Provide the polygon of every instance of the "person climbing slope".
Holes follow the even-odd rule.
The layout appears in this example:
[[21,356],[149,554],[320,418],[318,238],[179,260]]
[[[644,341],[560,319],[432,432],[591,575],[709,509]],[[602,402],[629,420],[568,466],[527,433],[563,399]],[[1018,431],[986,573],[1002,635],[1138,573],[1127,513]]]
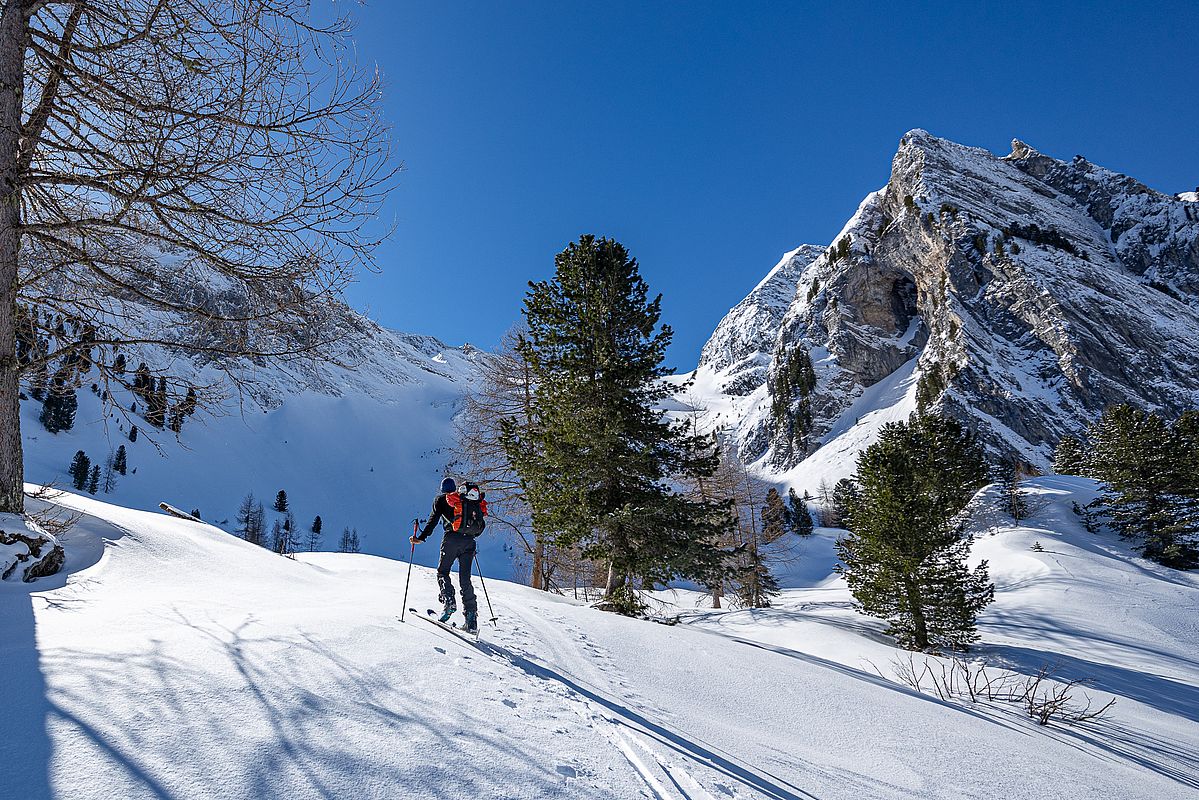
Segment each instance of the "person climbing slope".
[[440,622],[447,622],[457,610],[455,590],[450,574],[454,561],[458,562],[460,585],[464,609],[465,630],[476,634],[478,630],[477,599],[471,578],[472,565],[477,551],[476,540],[485,528],[487,505],[484,494],[476,484],[465,482],[460,491],[452,477],[443,479],[440,494],[435,498],[430,516],[419,534],[414,534],[410,540],[413,545],[423,543],[434,530],[439,520],[443,522],[444,529],[437,575],[440,593],[439,600],[444,604]]

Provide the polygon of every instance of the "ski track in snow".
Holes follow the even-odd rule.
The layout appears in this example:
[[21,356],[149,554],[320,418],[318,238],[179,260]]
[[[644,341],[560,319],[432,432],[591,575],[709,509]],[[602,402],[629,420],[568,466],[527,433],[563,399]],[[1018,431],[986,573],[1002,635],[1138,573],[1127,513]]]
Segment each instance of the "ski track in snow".
[[[975,558],[989,558],[999,600],[984,614],[978,658],[1025,672],[1055,658],[1069,677],[1093,676],[1097,698],[1118,697],[1112,718],[1092,726],[1037,728],[1016,710],[941,702],[873,673],[898,657],[876,622],[853,613],[843,584],[827,574],[832,562],[830,531],[812,536],[775,609],[702,611],[684,589],[671,593],[685,624],[666,627],[597,612],[574,601],[499,581],[487,583],[500,627],[484,626],[477,644],[428,623],[397,620],[407,564],[365,555],[309,554],[291,562],[207,526],[66,495],[59,502],[86,515],[67,537],[68,573],[29,585],[0,582],[0,661],[5,669],[0,737],[2,800],[121,798],[656,798],[660,800],[834,800],[838,798],[1186,798],[1199,792],[1199,664],[1195,663],[1199,578],[1147,565],[1112,537],[1086,535],[1068,508],[1094,491],[1085,480],[1039,478],[1039,519],[978,540]],[[423,609],[437,593],[431,570],[414,569],[410,602]]]

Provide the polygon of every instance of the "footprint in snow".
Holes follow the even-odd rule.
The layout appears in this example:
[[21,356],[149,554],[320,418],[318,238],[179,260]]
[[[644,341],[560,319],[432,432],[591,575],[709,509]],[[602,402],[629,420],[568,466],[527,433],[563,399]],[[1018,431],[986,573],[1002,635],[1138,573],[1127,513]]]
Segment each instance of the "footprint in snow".
[[563,776],[569,778],[573,778],[577,777],[577,770],[571,766],[565,765],[557,765],[555,768],[558,773]]
[[435,646],[433,649],[437,652],[444,655],[448,652],[444,649],[440,647]]
[[509,699],[505,699],[501,702],[506,706],[510,708],[515,708],[519,705],[517,703]]

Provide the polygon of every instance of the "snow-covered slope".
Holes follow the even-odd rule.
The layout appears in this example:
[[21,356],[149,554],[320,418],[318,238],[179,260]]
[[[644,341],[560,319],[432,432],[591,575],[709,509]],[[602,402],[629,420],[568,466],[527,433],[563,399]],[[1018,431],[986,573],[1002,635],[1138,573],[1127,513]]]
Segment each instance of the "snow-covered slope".
[[[871,436],[848,432],[861,419],[910,410],[917,397],[968,422],[997,456],[1015,456],[1044,468],[1059,437],[1080,431],[1107,404],[1124,401],[1173,413],[1199,404],[1199,206],[1186,194],[1171,197],[1080,158],[1062,163],[1015,141],[1012,154],[1003,158],[914,130],[903,136],[888,185],[867,197],[828,250],[787,277],[791,292],[774,291],[766,309],[751,317],[736,309],[721,324],[711,346],[720,351],[728,340],[764,342],[756,351],[770,363],[742,381],[729,381],[727,360],[704,359],[696,375],[695,399],[718,410],[731,427],[743,457],[773,474],[793,469],[834,442],[847,457]],[[790,357],[808,352],[817,378],[810,395],[783,398],[789,421],[810,417],[810,424],[784,425],[772,408],[779,399],[774,388]],[[864,405],[867,392],[885,383],[901,383],[912,375],[910,395],[884,390]]]
[[[70,487],[67,469],[77,449],[100,465],[121,444],[127,449],[129,474],[117,478],[115,490],[97,496],[135,508],[154,509],[163,501],[185,510],[199,509],[203,517],[233,531],[239,504],[248,491],[266,504],[268,528],[276,515],[269,509],[278,489],[286,490],[303,539],[316,514],[323,518],[323,549],[336,549],[343,527],[357,528],[365,552],[405,555],[412,518],[426,516],[450,456],[452,421],[466,388],[474,383],[489,356],[470,346],[450,347],[433,338],[390,331],[343,306],[336,306],[326,320],[338,329],[337,364],[298,359],[283,363],[235,362],[231,380],[214,363],[161,348],[144,348],[129,357],[131,370],[141,360],[197,385],[214,387],[204,396],[221,400],[211,413],[198,413],[185,421],[180,435],[150,426],[140,415],[125,416],[88,389],[96,371],[84,377],[75,424],[71,430],[51,435],[38,421],[41,404],[28,398],[21,405],[27,480]],[[487,549],[488,567],[507,570],[509,561],[499,547]],[[154,314],[129,304],[129,318],[148,328],[154,324]],[[136,399],[127,388],[112,385],[107,387],[127,409]],[[131,425],[139,427],[137,442],[128,440]],[[426,552],[422,557],[431,564],[436,557]]]
[[[1115,542],[1085,535],[1063,518],[1066,494],[1043,519],[1061,530],[1006,530],[979,545],[998,580],[1000,599],[984,618],[984,655],[1022,670],[1046,657],[1098,679],[1097,693],[1120,698],[1109,721],[1080,729],[1038,728],[1015,711],[944,703],[878,676],[863,659],[884,667],[894,654],[878,637],[878,625],[848,612],[843,589],[831,582],[791,592],[778,610],[695,614],[675,628],[617,617],[500,580],[487,584],[500,621],[476,647],[419,619],[397,620],[406,565],[367,555],[315,554],[290,562],[210,527],[68,495],[58,502],[85,515],[66,537],[67,571],[31,585],[0,582],[0,663],[4,663],[4,714],[0,724],[0,797],[20,800],[110,798],[639,798],[1050,798],[1077,797],[1184,798],[1199,788],[1199,764],[1189,743],[1199,738],[1199,669],[1194,660],[1199,589],[1193,576],[1171,574],[1129,557]],[[436,592],[430,572],[415,570],[409,605],[427,608]],[[818,535],[807,548],[808,561],[828,567],[830,550]],[[1044,554],[1027,550],[1034,537],[1046,545]]]

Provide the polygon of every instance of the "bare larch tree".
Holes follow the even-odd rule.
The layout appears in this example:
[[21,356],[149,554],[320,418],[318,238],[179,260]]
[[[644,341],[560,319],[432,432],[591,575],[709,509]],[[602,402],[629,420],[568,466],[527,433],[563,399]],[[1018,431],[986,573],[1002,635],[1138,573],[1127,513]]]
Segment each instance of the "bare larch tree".
[[[330,337],[320,322],[355,271],[372,266],[371,255],[380,233],[372,222],[399,166],[391,158],[389,132],[380,115],[378,74],[353,64],[348,18],[317,19],[304,0],[0,0],[0,512],[23,512],[19,395],[23,376],[46,376],[48,369],[99,369],[102,381],[128,386],[123,352],[144,345],[209,356],[218,367],[248,355],[258,358],[322,357]],[[150,309],[161,324],[150,330],[133,324],[135,309]]]

